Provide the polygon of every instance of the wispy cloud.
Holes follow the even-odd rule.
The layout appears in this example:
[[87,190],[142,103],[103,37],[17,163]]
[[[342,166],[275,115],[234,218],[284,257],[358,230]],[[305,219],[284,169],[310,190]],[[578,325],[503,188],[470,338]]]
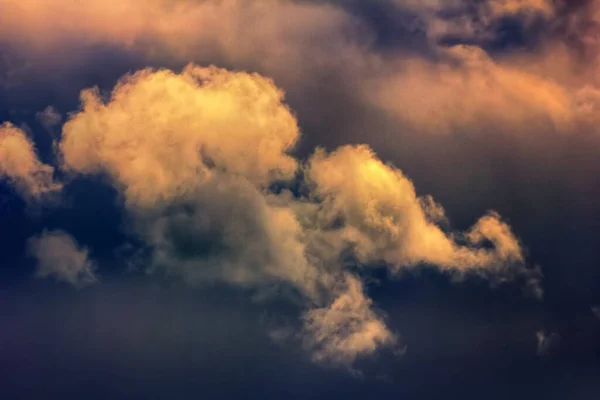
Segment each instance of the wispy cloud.
[[33,201],[42,199],[57,193],[61,189],[61,185],[53,179],[54,167],[43,163],[39,160],[33,143],[22,129],[20,129],[9,123],[3,123],[0,127],[0,180],[4,179],[9,181],[26,200]]
[[29,255],[35,258],[37,262],[36,267],[36,277],[41,278],[45,278],[50,277],[62,282],[70,284],[77,288],[81,288],[98,282],[98,278],[95,272],[96,268],[94,264],[89,257],[89,250],[79,245],[74,238],[64,231],[56,230],[52,231],[45,231],[39,235],[28,239],[27,248]]

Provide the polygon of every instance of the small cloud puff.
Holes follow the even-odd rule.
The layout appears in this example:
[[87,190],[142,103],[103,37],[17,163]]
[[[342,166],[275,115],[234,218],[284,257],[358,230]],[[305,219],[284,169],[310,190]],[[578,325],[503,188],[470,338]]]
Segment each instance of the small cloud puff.
[[48,132],[52,132],[54,128],[60,124],[62,120],[60,113],[55,109],[51,106],[47,106],[43,111],[36,113],[36,118],[41,124]]
[[537,354],[540,356],[546,356],[557,347],[560,340],[560,336],[556,333],[552,332],[549,333],[543,330],[536,332],[537,344]]
[[58,230],[52,231],[45,231],[40,235],[30,238],[27,245],[28,253],[37,260],[36,271],[35,277],[42,278],[52,277],[59,281],[68,283],[77,288],[81,288],[99,282],[95,272],[96,268],[94,264],[89,258],[89,253],[88,249],[79,245],[72,236],[65,232]]
[[52,166],[42,163],[38,158],[34,145],[22,129],[20,129],[9,123],[0,124],[0,180],[7,179],[26,200],[37,200],[57,192],[61,189],[61,185],[55,182],[53,178],[54,169]]

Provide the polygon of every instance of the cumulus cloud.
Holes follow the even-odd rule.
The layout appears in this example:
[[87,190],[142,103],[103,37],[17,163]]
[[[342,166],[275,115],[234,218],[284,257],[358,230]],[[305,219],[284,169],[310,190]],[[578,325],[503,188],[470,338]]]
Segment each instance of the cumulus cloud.
[[64,125],[60,146],[66,169],[83,173],[106,172],[124,187],[127,200],[133,204],[144,206],[182,195],[211,176],[210,167],[236,175],[242,175],[256,185],[264,185],[272,180],[291,177],[296,168],[296,161],[286,153],[296,141],[298,134],[297,123],[287,107],[281,103],[282,93],[269,79],[244,73],[230,73],[222,69],[188,66],[180,75],[164,70],[156,72],[144,70],[124,79],[114,90],[109,105],[104,104],[94,89],[82,92],[82,112],[78,113]]
[[[65,125],[59,147],[62,169],[73,174],[105,174],[122,194],[135,231],[152,250],[149,267],[200,284],[219,281],[246,287],[277,285],[294,287],[310,306],[305,318],[308,345],[317,359],[349,362],[395,340],[374,309],[359,278],[346,272],[344,259],[350,256],[363,266],[386,264],[394,273],[428,263],[456,276],[473,273],[504,277],[524,273],[539,294],[538,276],[527,270],[520,241],[497,213],[489,212],[465,232],[448,232],[444,209],[430,196],[417,196],[413,183],[400,170],[379,160],[367,146],[344,146],[332,152],[317,151],[305,166],[289,154],[300,137],[296,118],[283,101],[283,93],[270,80],[258,75],[190,65],[179,74],[164,70],[144,70],[123,78],[106,101],[95,88],[82,91],[82,110],[72,115]],[[555,14],[547,0],[498,0],[482,2],[468,9],[466,0],[432,1],[393,0],[397,6],[410,9],[422,18],[436,58],[378,53],[372,46],[373,32],[339,3],[276,1],[149,1],[142,6],[136,1],[51,2],[0,0],[0,37],[15,48],[51,59],[58,47],[70,55],[54,62],[70,62],[79,46],[108,45],[131,50],[155,60],[215,60],[238,68],[262,71],[301,93],[328,71],[345,78],[350,93],[403,122],[400,126],[422,133],[490,132],[490,128],[513,132],[524,126],[560,132],[570,131],[582,121],[594,121],[596,98],[594,86],[582,92],[544,72],[521,68],[515,60],[497,60],[477,45],[438,48],[449,36],[484,47],[498,20],[517,16],[526,25]],[[300,169],[311,192],[306,198],[270,192],[269,187],[275,181],[294,179]],[[57,116],[49,111],[44,118],[54,124]],[[341,330],[333,329],[327,321],[340,321]]]
[[22,129],[20,129],[9,123],[3,123],[0,127],[0,180],[5,179],[9,181],[26,200],[38,200],[60,190],[61,186],[53,180],[54,167],[43,163],[39,160],[33,143]]
[[[447,234],[435,223],[430,222],[412,183],[401,171],[380,161],[367,146],[354,147],[346,145],[330,154],[318,152],[310,159],[307,175],[314,188],[314,193],[322,202],[318,214],[321,224],[326,225],[337,219],[343,220],[342,228],[326,232],[323,238],[333,237],[332,244],[339,246],[351,244],[359,260],[365,264],[383,261],[394,270],[426,263],[460,271],[478,268],[490,269],[523,262],[521,246],[509,227],[494,213],[481,218],[463,237],[473,246],[460,246],[452,236]],[[491,250],[474,247],[488,240],[494,244]]]
[[136,38],[140,31],[148,27],[150,20],[159,11],[156,6],[166,6],[166,2],[160,1],[154,1],[154,7],[148,7],[144,13],[144,8],[135,7],[135,3],[130,1],[121,2],[117,1],[92,1],[86,4],[75,2],[62,1],[50,3],[44,3],[33,0],[28,0],[21,2],[10,0],[1,0],[0,7],[4,10],[1,18],[3,35],[23,45],[42,47],[55,45],[72,34],[81,35],[79,39],[85,40],[92,44],[104,42],[121,42],[125,44],[131,44]]
[[[417,15],[430,47],[406,55],[403,38],[393,37],[395,48],[382,50],[373,45],[374,30],[365,29],[361,16],[345,10],[347,2],[257,1],[162,1],[108,0],[72,1],[0,0],[0,44],[9,43],[27,65],[13,65],[5,79],[14,86],[47,63],[29,63],[37,57],[71,67],[74,59],[89,54],[78,49],[107,46],[130,51],[154,63],[215,62],[239,70],[258,71],[275,79],[289,93],[318,93],[295,104],[303,123],[320,115],[329,125],[314,135],[328,144],[370,141],[389,151],[405,172],[411,161],[402,160],[413,141],[428,142],[418,157],[421,169],[431,169],[430,188],[438,183],[471,215],[470,201],[480,196],[478,206],[506,195],[508,205],[529,204],[536,212],[523,211],[533,226],[549,223],[544,206],[552,201],[545,190],[560,194],[557,209],[563,210],[582,193],[594,200],[592,155],[598,140],[577,141],[557,136],[597,130],[600,101],[597,64],[599,7],[595,1],[499,0],[386,0]],[[76,174],[106,174],[123,196],[135,232],[151,248],[150,268],[199,285],[222,282],[245,287],[282,286],[296,290],[306,304],[304,342],[318,360],[344,364],[396,341],[372,303],[363,282],[345,267],[348,257],[359,270],[386,265],[394,273],[428,264],[456,277],[476,272],[498,280],[525,274],[530,290],[541,296],[539,271],[526,269],[523,247],[507,222],[494,212],[487,213],[465,232],[451,232],[444,208],[430,196],[418,196],[413,184],[399,169],[384,163],[366,146],[345,146],[331,152],[319,151],[305,165],[289,155],[299,135],[295,117],[282,101],[282,92],[270,81],[257,75],[190,66],[182,73],[146,70],[124,78],[107,101],[93,88],[82,93],[82,111],[75,113],[64,128],[60,151],[64,170]],[[0,176],[9,179],[26,198],[36,198],[59,187],[52,179],[52,167],[40,163],[27,136],[9,135],[11,142],[0,141]],[[269,191],[272,181],[293,179],[298,168],[310,190],[306,197]],[[502,152],[507,162],[489,172],[487,163],[468,163]],[[368,124],[381,113],[394,117],[388,132]],[[532,42],[517,54],[506,54],[504,40],[520,47],[521,36]],[[481,194],[471,175],[481,174],[491,193]],[[465,146],[463,140],[450,149],[442,145],[465,136],[479,138]],[[11,143],[13,157],[3,157],[5,143]],[[339,102],[330,101],[329,93],[340,91]],[[541,333],[540,346],[546,348],[548,335]],[[369,133],[357,138],[354,128]],[[517,168],[502,168],[521,161]],[[331,125],[342,132],[328,132]]]
[[28,253],[37,260],[36,273],[36,277],[41,278],[51,277],[59,281],[68,283],[77,288],[80,288],[98,282],[98,278],[95,273],[96,267],[89,257],[89,250],[79,245],[74,238],[64,231],[56,230],[52,231],[45,231],[40,235],[30,238],[27,245]]
[[[354,258],[362,267],[384,262],[393,272],[427,263],[461,275],[470,271],[502,275],[504,270],[526,272],[521,245],[507,224],[495,213],[484,216],[465,234],[445,233],[436,223],[444,218],[443,208],[430,197],[418,197],[411,181],[399,170],[380,161],[367,146],[345,146],[331,153],[319,150],[304,165],[289,154],[300,136],[295,117],[283,101],[283,93],[268,79],[258,75],[190,65],[181,72],[144,70],[121,79],[109,99],[103,100],[95,90],[82,91],[82,108],[65,123],[60,148],[63,169],[73,174],[105,174],[122,193],[136,234],[151,248],[150,269],[180,277],[196,285],[222,282],[248,288],[280,287],[293,289],[304,300],[307,310],[304,316],[305,346],[313,351],[315,360],[345,365],[384,346],[395,344],[397,340],[373,305],[360,278],[346,268],[345,257]],[[272,183],[302,179],[310,193],[306,196],[293,195],[290,191],[274,192]]]

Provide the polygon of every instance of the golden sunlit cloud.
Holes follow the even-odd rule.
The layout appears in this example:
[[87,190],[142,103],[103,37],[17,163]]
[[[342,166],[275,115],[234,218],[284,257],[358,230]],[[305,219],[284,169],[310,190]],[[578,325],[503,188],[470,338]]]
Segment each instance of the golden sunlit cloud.
[[9,123],[5,123],[0,126],[0,179],[7,179],[26,200],[36,200],[55,193],[61,189],[61,185],[53,180],[54,167],[43,163],[38,158],[34,145],[22,129],[20,129]]
[[[189,65],[180,74],[165,70],[145,70],[123,78],[105,102],[95,90],[83,90],[81,111],[72,114],[65,125],[59,146],[63,169],[73,174],[106,174],[123,195],[136,232],[152,250],[150,268],[181,277],[197,286],[215,281],[254,289],[278,285],[292,287],[305,299],[308,309],[304,317],[305,346],[314,352],[315,360],[350,365],[356,358],[375,352],[379,347],[396,344],[395,338],[365,292],[361,279],[347,270],[342,255],[351,253],[364,268],[382,262],[394,272],[428,263],[454,274],[473,272],[504,277],[506,272],[527,274],[522,248],[508,225],[494,212],[482,218],[464,235],[445,233],[436,223],[445,219],[443,208],[429,196],[418,198],[412,182],[399,170],[380,161],[367,146],[344,146],[329,154],[319,149],[304,165],[289,154],[299,137],[296,119],[283,101],[283,93],[269,79],[253,74]],[[306,197],[292,196],[291,192],[273,193],[269,186],[278,181],[293,181],[300,169],[311,194]],[[459,244],[454,235],[463,236],[465,244]]]
[[[354,147],[345,146],[328,155],[319,151],[309,160],[308,178],[314,187],[314,192],[322,201],[318,217],[324,221],[332,221],[341,217],[345,224],[343,229],[333,231],[335,238],[332,242],[341,245],[352,242],[359,260],[366,264],[383,261],[394,270],[426,263],[460,271],[481,268],[487,269],[502,268],[507,265],[524,262],[520,245],[508,226],[494,213],[481,218],[465,236],[470,243],[476,245],[487,239],[495,245],[492,250],[476,249],[458,245],[452,236],[447,234],[437,225],[430,221],[415,191],[413,183],[397,169],[380,161],[367,146]],[[438,204],[436,214],[444,213]],[[321,240],[326,240],[331,232],[327,232]]]
[[240,175],[257,185],[264,185],[275,179],[290,178],[297,167],[295,159],[285,153],[294,145],[299,133],[296,121],[289,110],[281,101],[283,94],[271,81],[260,76],[243,73],[231,73],[221,69],[189,66],[179,75],[165,70],[156,72],[145,70],[124,79],[115,89],[108,105],[104,104],[95,90],[82,91],[83,110],[70,119],[63,127],[63,136],[60,146],[65,169],[83,173],[106,172],[124,187],[127,200],[135,205],[150,205],[182,195],[211,177],[209,166],[236,175]]
[[553,81],[494,61],[480,48],[472,46],[455,46],[446,51],[451,58],[447,63],[431,63],[422,59],[400,60],[397,69],[393,69],[389,76],[375,78],[371,90],[366,90],[367,95],[377,104],[417,131],[433,134],[455,133],[463,131],[480,132],[483,136],[491,129],[500,127],[507,132],[520,131],[524,125],[529,129],[541,124],[540,128],[561,133],[570,132],[576,125],[578,111],[573,92]]

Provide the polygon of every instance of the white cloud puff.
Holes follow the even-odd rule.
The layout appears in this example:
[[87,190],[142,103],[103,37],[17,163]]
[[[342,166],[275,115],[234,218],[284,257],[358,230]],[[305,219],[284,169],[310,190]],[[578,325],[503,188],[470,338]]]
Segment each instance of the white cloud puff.
[[238,64],[256,63],[269,69],[297,73],[297,64],[318,64],[324,61],[341,64],[353,57],[357,46],[348,42],[347,34],[359,24],[348,13],[333,5],[282,0],[205,0],[149,0],[142,3],[135,0],[90,0],[83,3],[66,0],[43,2],[36,0],[0,0],[0,39],[21,50],[60,62],[51,55],[58,48],[68,53],[70,58],[78,57],[75,50],[81,46],[106,45],[129,49],[151,57],[166,57],[185,61],[206,59],[207,56]]

